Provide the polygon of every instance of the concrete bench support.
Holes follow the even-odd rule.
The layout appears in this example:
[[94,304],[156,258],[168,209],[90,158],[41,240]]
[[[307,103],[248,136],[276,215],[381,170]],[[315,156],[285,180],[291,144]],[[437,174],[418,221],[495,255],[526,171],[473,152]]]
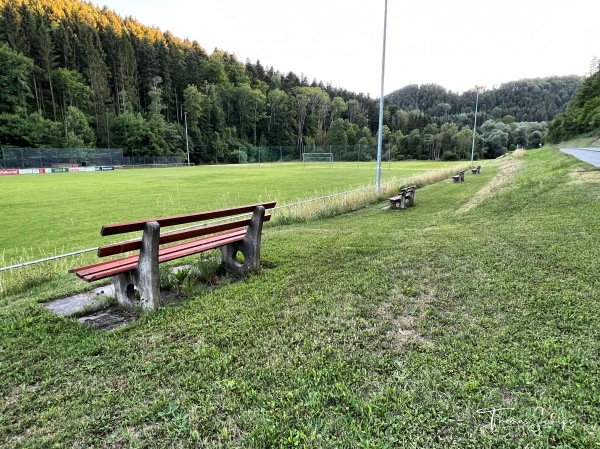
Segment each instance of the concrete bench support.
[[399,195],[389,198],[390,204],[390,209],[405,209],[414,205],[414,198],[415,194],[416,186],[410,186],[399,190]]
[[464,171],[460,171],[457,175],[452,176],[454,182],[464,182]]
[[[248,226],[244,239],[221,247],[222,261],[228,271],[235,275],[243,275],[253,271],[260,271],[260,252],[262,229],[265,210],[264,206],[257,206],[251,218],[251,222]],[[243,254],[243,263],[239,261],[237,257],[238,253]]]
[[159,252],[160,226],[158,222],[147,222],[144,227],[140,251],[137,266],[134,270],[125,272],[112,277],[112,280],[115,286],[115,294],[120,305],[130,309],[136,307],[140,307],[144,309],[155,309],[159,307],[161,303],[160,298],[160,284],[158,256]]

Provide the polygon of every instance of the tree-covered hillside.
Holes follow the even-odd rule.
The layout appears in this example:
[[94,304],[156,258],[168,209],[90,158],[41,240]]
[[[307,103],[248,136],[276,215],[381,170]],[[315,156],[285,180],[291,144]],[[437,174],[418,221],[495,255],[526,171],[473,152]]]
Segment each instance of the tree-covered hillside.
[[[324,148],[334,151],[338,160],[368,160],[375,157],[379,107],[377,99],[309,80],[292,72],[285,74],[259,62],[241,62],[232,54],[217,49],[209,55],[197,41],[182,40],[167,32],[140,24],[130,17],[122,18],[109,9],[76,0],[0,0],[0,146],[35,147],[121,147],[128,156],[184,155],[186,148],[186,122],[192,163],[235,163],[256,153],[256,147],[288,147],[287,158],[299,158],[302,151]],[[456,95],[438,86],[410,86],[386,97],[383,139],[387,158],[452,159],[470,156],[475,97],[474,91]],[[537,146],[542,142],[547,120],[562,108],[579,80],[575,77],[509,83],[483,95],[477,124],[476,157],[494,157],[516,146]]]
[[[557,114],[564,111],[575,90],[580,83],[582,78],[578,76],[568,76],[533,79],[526,79],[503,84],[499,87],[481,92],[479,100],[479,109],[483,120],[500,118],[509,115],[515,118],[516,122],[540,122],[552,120]],[[455,93],[435,84],[409,85],[390,94],[386,97],[390,104],[397,106],[405,110],[417,109],[431,116],[460,121],[464,119],[460,114],[472,114],[475,106],[475,90],[470,91],[460,94]]]
[[564,113],[557,116],[550,124],[548,131],[548,139],[552,142],[557,143],[581,135],[600,135],[600,60],[594,59],[591,66],[590,75],[580,85]]
[[369,115],[376,111],[375,101],[369,97],[309,81],[292,73],[284,74],[259,63],[239,62],[234,55],[218,50],[209,56],[198,42],[182,41],[169,33],[141,25],[131,18],[122,18],[106,8],[99,9],[89,3],[72,0],[0,0],[0,34],[3,71],[0,75],[3,94],[0,110],[0,144],[27,146],[51,145],[56,146],[121,146],[131,155],[174,154],[185,149],[184,122],[187,115],[193,161],[206,162],[237,160],[237,149],[254,145],[288,145],[301,147],[324,143],[326,128],[343,114],[352,126],[373,140],[372,129],[367,126],[378,121]]

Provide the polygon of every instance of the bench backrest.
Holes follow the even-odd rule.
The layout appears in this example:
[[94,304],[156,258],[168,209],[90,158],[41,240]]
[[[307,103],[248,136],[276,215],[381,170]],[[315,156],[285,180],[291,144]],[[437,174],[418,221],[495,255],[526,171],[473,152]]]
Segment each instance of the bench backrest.
[[262,206],[266,209],[270,209],[274,207],[277,202],[268,202],[226,209],[174,216],[170,217],[156,218],[139,221],[121,223],[103,226],[100,232],[102,236],[106,236],[139,231],[143,230],[146,223],[151,222],[158,222],[161,228],[172,226],[233,216],[248,213],[252,213],[257,206]]
[[[165,227],[192,223],[235,216],[254,212],[256,206],[262,206],[266,209],[272,209],[277,202],[268,202],[226,209],[167,217],[158,218],[132,222],[121,223],[102,226],[101,235],[105,236],[144,230],[145,223],[152,222],[158,222],[161,228]],[[159,244],[165,244],[241,228],[250,224],[251,218],[246,218],[223,223],[203,226],[199,228],[170,232],[160,235]],[[103,257],[138,250],[142,245],[142,238],[98,247],[98,256]],[[271,215],[264,215],[263,221],[270,221]]]

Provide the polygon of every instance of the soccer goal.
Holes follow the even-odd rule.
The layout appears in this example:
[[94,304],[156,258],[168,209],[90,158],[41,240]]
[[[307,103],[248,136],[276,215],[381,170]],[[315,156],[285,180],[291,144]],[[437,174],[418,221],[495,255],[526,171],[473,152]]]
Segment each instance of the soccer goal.
[[334,157],[333,158],[333,153],[303,153],[302,156],[303,166],[308,162],[315,162],[328,163],[330,167],[332,166]]

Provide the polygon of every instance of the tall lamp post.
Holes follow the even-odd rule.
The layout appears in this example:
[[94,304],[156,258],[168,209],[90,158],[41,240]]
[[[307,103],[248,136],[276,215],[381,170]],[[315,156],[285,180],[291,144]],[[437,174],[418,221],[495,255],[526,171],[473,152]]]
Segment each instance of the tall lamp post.
[[383,117],[384,107],[384,87],[385,65],[387,20],[387,0],[385,0],[384,21],[383,46],[382,63],[381,85],[380,100],[379,120],[378,137],[377,160],[376,185],[377,193],[380,193],[381,170],[382,148]]
[[186,139],[186,144],[187,158],[187,162],[188,168],[190,165],[189,144],[188,134],[187,119],[187,112],[184,112],[185,127]]
[[474,121],[473,129],[472,146],[471,162],[471,166],[473,166],[474,156],[475,139],[476,133],[476,127],[477,117],[478,105],[479,87],[476,87],[476,93],[477,91],[476,100],[476,105]]

